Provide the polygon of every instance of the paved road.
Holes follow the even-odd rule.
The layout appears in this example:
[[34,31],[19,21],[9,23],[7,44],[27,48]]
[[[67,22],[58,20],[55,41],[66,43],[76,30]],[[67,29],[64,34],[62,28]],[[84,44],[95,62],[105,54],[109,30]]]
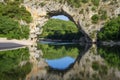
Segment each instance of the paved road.
[[23,47],[25,45],[22,45],[14,43],[0,43],[0,50],[9,49],[18,48],[19,47]]

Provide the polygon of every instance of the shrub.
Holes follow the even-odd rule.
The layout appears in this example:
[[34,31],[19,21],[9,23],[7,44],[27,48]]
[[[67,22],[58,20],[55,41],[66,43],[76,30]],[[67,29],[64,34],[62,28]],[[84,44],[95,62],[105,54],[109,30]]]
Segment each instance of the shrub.
[[20,25],[17,21],[15,21],[12,19],[7,17],[1,16],[0,17],[0,37],[6,37],[10,39],[14,38],[15,39],[19,39],[26,38],[27,39],[29,35],[29,27],[28,26],[24,26]]
[[99,4],[100,0],[92,0],[92,2],[95,6],[99,6]]
[[102,41],[108,40],[106,41],[111,40],[116,40],[114,41],[118,40],[119,42],[120,38],[120,17],[116,17],[118,18],[114,18],[107,22],[106,22],[104,26],[98,34],[98,40],[104,40]]
[[98,14],[96,14],[91,17],[92,21],[92,23],[96,23],[94,24],[98,23],[99,18]]
[[95,70],[99,70],[100,68],[100,66],[99,62],[96,61],[92,63],[92,68]]
[[10,2],[12,3],[7,3],[9,4],[5,5],[1,3],[0,4],[0,8],[1,6],[0,11],[0,15],[10,17],[8,18],[18,19],[16,20],[21,20],[21,19],[27,22],[28,23],[30,23],[32,20],[31,14],[27,11],[26,12],[26,8],[22,6],[23,7],[19,7],[19,4],[16,2]]

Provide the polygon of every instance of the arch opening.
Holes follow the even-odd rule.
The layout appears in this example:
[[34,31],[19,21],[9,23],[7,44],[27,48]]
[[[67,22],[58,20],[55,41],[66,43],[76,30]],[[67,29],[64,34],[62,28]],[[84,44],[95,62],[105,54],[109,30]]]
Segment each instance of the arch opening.
[[61,14],[57,15],[59,14],[54,14],[56,15],[49,15],[49,19],[45,25],[43,27],[43,32],[40,36],[40,38],[44,39],[45,40],[60,41],[66,41],[79,42],[83,42],[84,40],[85,35],[81,32],[81,31],[76,25],[73,20],[73,19],[68,16]]
[[[42,41],[40,41],[40,45],[44,55],[43,54],[43,58],[47,59],[46,60],[46,61],[50,67],[55,69],[62,70],[69,68],[75,61],[77,57],[78,56],[80,51],[79,50],[76,46],[79,46],[77,45],[72,43],[71,45],[71,41],[74,42],[80,41],[80,38],[84,36],[77,27],[74,22],[70,20],[70,18],[64,15],[56,15],[58,16],[54,15],[56,16],[51,16],[47,22],[43,27],[43,32],[40,37],[41,39],[42,37]],[[62,64],[58,66],[59,63],[60,63]],[[61,63],[64,61],[64,64]],[[55,45],[54,43],[55,41]],[[69,43],[70,41],[70,45]],[[59,43],[56,43],[57,42]]]

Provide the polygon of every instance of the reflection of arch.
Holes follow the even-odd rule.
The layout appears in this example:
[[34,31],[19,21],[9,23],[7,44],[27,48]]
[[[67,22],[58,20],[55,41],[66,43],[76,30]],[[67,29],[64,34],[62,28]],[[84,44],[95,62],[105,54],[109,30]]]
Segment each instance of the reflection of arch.
[[56,72],[54,71],[64,73],[72,69],[75,65],[75,64],[79,63],[81,58],[83,58],[81,57],[85,55],[84,54],[88,51],[91,46],[91,44],[85,44],[80,46],[84,47],[84,49],[81,53],[80,51],[79,54],[76,59],[74,63],[70,64],[68,68],[62,70],[58,70],[50,67],[50,71],[53,71]]
[[[31,79],[38,80],[36,79],[41,80],[41,79],[44,80],[55,80],[53,79],[58,80],[81,80],[79,79],[88,80],[95,80],[97,79],[93,76],[95,76],[99,77],[100,80],[103,80],[105,77],[105,80],[107,80],[109,76],[110,78],[112,73],[112,75],[115,73],[111,72],[113,73],[110,72],[110,74],[104,75],[104,67],[102,68],[101,68],[103,72],[103,73],[99,73],[99,70],[97,71],[98,73],[96,73],[96,69],[95,71],[92,66],[93,64],[93,62],[97,62],[101,64],[99,65],[103,65],[103,66],[107,64],[103,61],[105,60],[99,56],[96,51],[97,51],[97,47],[95,45],[91,47],[88,47],[92,45],[86,45],[84,51],[77,57],[76,62],[72,64],[66,69],[61,71],[62,70],[54,70],[50,68],[49,70],[48,64],[44,61],[46,60],[40,58],[40,60],[35,60],[33,63],[33,67],[31,71],[27,76],[26,80],[33,80]],[[106,71],[109,72],[109,70]],[[101,75],[103,76],[98,76]]]
[[[81,51],[75,62],[68,67],[67,69],[61,70],[56,70],[52,68],[50,68],[46,62],[45,61],[45,60],[40,58],[40,60],[39,61],[35,60],[33,63],[33,67],[30,73],[28,75],[27,73],[26,80],[36,79],[34,80],[38,79],[42,79],[45,80],[43,79],[51,80],[52,77],[55,78],[53,77],[58,78],[56,77],[61,78],[62,78],[62,76],[66,75],[68,71],[69,73],[71,70],[75,70],[73,68],[77,65],[78,65],[80,60],[82,56],[86,53],[90,46],[86,45],[85,44],[85,48],[82,53]],[[64,79],[59,79],[62,80]],[[82,47],[84,47],[83,45]]]

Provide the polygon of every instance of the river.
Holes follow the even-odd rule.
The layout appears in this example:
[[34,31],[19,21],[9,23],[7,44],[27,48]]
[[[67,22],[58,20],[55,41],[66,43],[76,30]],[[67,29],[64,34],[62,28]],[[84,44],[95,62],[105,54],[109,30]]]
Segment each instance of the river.
[[51,42],[39,41],[41,42],[37,45],[37,49],[36,50],[42,51],[43,55],[39,55],[36,59],[33,51],[30,52],[29,47],[6,51],[0,51],[0,76],[1,80],[46,80],[120,80],[120,46],[118,45],[109,46],[107,45],[85,44],[80,43],[62,42]]

